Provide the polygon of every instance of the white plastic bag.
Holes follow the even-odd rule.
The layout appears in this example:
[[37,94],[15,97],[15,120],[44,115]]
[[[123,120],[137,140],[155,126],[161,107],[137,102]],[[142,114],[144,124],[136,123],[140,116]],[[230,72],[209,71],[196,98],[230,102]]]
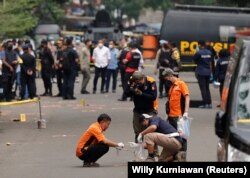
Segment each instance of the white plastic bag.
[[177,124],[177,130],[180,134],[180,136],[186,139],[188,139],[188,138],[190,135],[190,128],[191,120],[193,120],[189,117],[180,117],[182,118],[178,119]]
[[143,143],[141,143],[129,142],[130,147],[134,149],[134,156],[135,160],[133,161],[139,162],[144,161],[146,159],[145,154],[144,146]]

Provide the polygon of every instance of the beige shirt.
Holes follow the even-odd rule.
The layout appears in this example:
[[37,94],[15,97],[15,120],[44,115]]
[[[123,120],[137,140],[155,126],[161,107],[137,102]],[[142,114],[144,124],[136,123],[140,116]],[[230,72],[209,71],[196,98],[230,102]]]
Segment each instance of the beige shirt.
[[80,61],[80,66],[81,70],[88,69],[90,68],[90,58],[91,56],[90,51],[87,47],[87,46],[84,45],[82,49],[80,55],[79,53]]

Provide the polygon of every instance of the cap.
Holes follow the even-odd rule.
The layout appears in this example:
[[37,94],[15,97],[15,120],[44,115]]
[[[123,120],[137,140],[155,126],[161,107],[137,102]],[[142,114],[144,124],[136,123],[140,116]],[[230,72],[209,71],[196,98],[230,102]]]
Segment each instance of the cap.
[[137,46],[137,42],[133,40],[133,42],[132,40],[129,44],[129,47],[134,48],[138,47]]
[[162,76],[165,77],[171,75],[175,75],[176,74],[171,68],[167,68],[163,71]]
[[143,117],[147,119],[150,118],[152,118],[154,116],[146,114],[142,114]]
[[143,79],[144,76],[145,75],[138,71],[135,71],[132,76],[132,79],[135,80],[139,80]]
[[47,44],[47,40],[45,39],[44,38],[41,42],[41,44]]
[[165,40],[160,40],[159,43],[162,44],[167,44],[169,42]]
[[22,49],[24,50],[28,50],[29,46],[28,44],[24,44],[23,46],[22,44]]

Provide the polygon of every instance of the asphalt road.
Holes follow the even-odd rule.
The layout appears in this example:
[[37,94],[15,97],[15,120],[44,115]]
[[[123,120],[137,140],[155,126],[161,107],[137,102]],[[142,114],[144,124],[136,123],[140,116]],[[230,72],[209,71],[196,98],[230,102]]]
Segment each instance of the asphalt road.
[[[116,93],[100,94],[97,90],[97,94],[80,95],[80,83],[76,83],[75,88],[75,93],[77,100],[70,101],[55,97],[41,97],[42,115],[42,119],[46,119],[46,129],[38,129],[37,122],[40,119],[38,103],[34,103],[22,105],[1,106],[0,125],[0,178],[80,178],[84,177],[89,178],[95,178],[99,177],[108,178],[112,177],[119,178],[123,178],[127,177],[127,162],[134,159],[133,150],[129,148],[128,142],[133,141],[134,137],[132,125],[132,115],[133,103],[129,101],[125,102],[120,102],[116,100],[122,95],[122,91],[119,86]],[[216,161],[216,145],[217,139],[214,133],[214,122],[215,114],[218,109],[216,106],[219,102],[219,91],[210,86],[213,102],[213,109],[206,109],[190,108],[189,115],[193,118],[191,126],[191,136],[188,141],[188,161]],[[75,149],[77,141],[82,133],[101,113],[108,113],[112,118],[112,122],[105,134],[109,139],[119,142],[124,142],[126,149],[118,152],[113,148],[103,157],[98,162],[102,166],[98,168],[83,168],[82,163],[75,155]],[[200,100],[201,96],[196,79],[193,72],[183,72],[179,75],[188,84],[190,91],[192,100]],[[146,61],[145,73],[153,76],[152,67],[153,61]],[[160,99],[159,115],[165,118],[164,109],[165,99]],[[41,79],[37,79],[38,94],[44,93]],[[20,114],[25,114],[26,118],[26,122],[14,122],[13,120],[20,118]],[[87,90],[92,91],[93,73]],[[58,94],[56,84],[53,84],[54,94]],[[100,79],[97,84],[100,86]]]

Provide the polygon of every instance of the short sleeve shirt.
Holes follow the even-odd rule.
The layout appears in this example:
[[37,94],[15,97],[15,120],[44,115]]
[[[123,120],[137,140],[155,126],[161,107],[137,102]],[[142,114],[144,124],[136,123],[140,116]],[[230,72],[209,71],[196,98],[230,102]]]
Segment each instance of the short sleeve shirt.
[[83,154],[81,150],[86,147],[90,146],[92,144],[96,144],[104,140],[105,138],[103,131],[99,123],[98,122],[94,122],[96,123],[91,124],[85,133],[81,136],[79,141],[77,145],[76,152],[76,156],[82,156],[82,154]]
[[185,82],[179,79],[177,79],[177,80],[171,87],[169,91],[169,107],[170,111],[168,115],[170,117],[178,117],[182,115],[181,108],[181,96],[184,96],[189,95],[189,91],[187,86]]

